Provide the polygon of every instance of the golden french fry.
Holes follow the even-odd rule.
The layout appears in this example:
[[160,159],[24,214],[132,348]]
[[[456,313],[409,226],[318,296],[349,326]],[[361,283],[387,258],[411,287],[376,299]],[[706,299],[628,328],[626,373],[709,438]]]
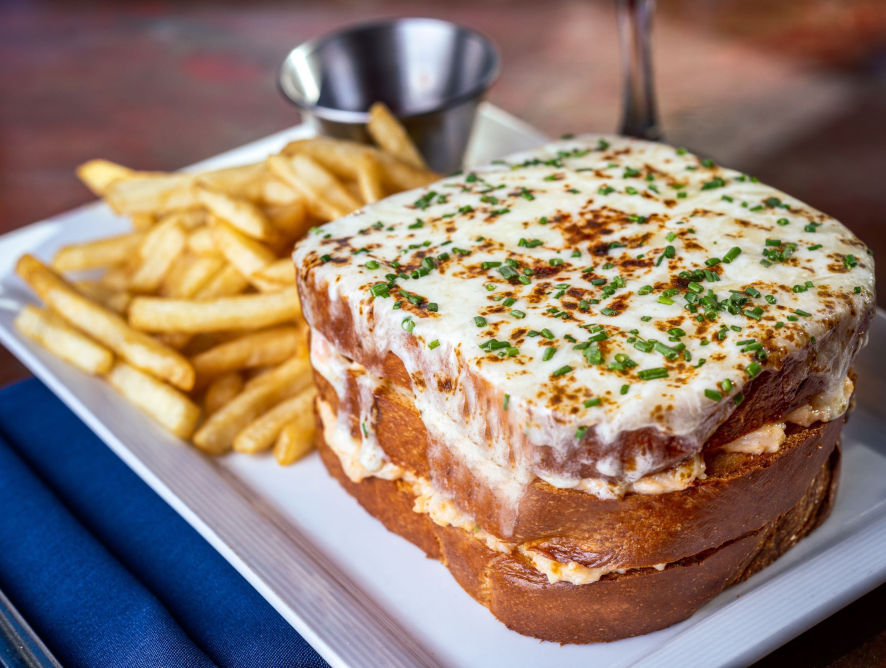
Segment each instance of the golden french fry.
[[204,411],[206,415],[210,415],[226,404],[239,394],[244,384],[242,376],[236,372],[230,372],[222,375],[213,380],[207,388],[204,398]]
[[261,187],[267,175],[267,171],[263,162],[255,163],[230,167],[202,173],[198,175],[198,183],[216,191],[225,193],[233,197],[251,199],[258,199],[261,194]]
[[201,449],[212,454],[221,454],[230,450],[236,435],[253,420],[283,399],[299,392],[308,387],[311,381],[309,360],[299,357],[289,361],[267,373],[247,383],[242,392],[207,418],[203,425],[194,433],[193,442]]
[[178,255],[164,278],[160,287],[160,294],[167,297],[178,298],[188,298],[194,296],[225,264],[224,259],[219,256],[202,256],[186,253]]
[[287,466],[302,458],[314,448],[316,424],[313,413],[309,408],[290,422],[283,426],[274,445],[273,451],[276,461],[283,466]]
[[233,267],[248,279],[253,274],[261,270],[275,261],[277,257],[274,253],[260,242],[246,236],[223,221],[215,220],[212,229],[213,239],[217,248]]
[[292,287],[278,292],[251,294],[205,300],[188,300],[141,297],[134,298],[129,309],[130,324],[140,330],[156,332],[181,332],[194,333],[212,331],[259,328],[289,322],[301,314],[296,288]]
[[180,351],[190,342],[192,335],[185,333],[175,333],[167,332],[154,335],[154,338],[164,345],[175,350]]
[[191,358],[199,382],[210,379],[230,371],[279,364],[298,354],[306,357],[307,351],[303,329],[295,326],[282,326],[255,332],[251,332],[212,347]]
[[282,286],[289,286],[294,284],[295,280],[295,268],[292,260],[288,257],[284,257],[268,265],[254,274],[254,276],[263,280],[279,284]]
[[117,361],[107,375],[108,382],[120,393],[130,401],[152,417],[168,430],[182,438],[190,437],[200,416],[200,408],[185,395],[172,387],[125,363]]
[[139,213],[130,215],[133,228],[136,232],[143,232],[149,230],[154,225],[156,221],[152,213]]
[[378,162],[374,158],[369,155],[362,155],[356,160],[357,182],[361,196],[366,204],[371,203],[379,200],[385,197],[381,181],[381,169]]
[[193,386],[195,374],[190,362],[175,351],[161,344],[147,335],[130,327],[119,315],[85,297],[63,278],[31,255],[23,255],[18,262],[15,270],[34,290],[43,301],[68,322],[109,348],[115,353],[138,368],[145,370],[187,391]]
[[262,188],[262,200],[267,205],[285,206],[297,202],[302,202],[302,196],[291,186],[277,178],[271,177],[264,181]]
[[375,159],[381,167],[383,180],[386,187],[393,191],[407,190],[427,185],[439,179],[441,176],[429,170],[416,168],[384,152],[372,147],[336,139],[316,137],[311,139],[297,140],[287,145],[281,153],[286,156],[300,154],[309,156],[341,178],[358,179],[357,166],[354,161],[359,156],[368,155]]
[[242,233],[252,238],[266,241],[276,239],[278,235],[275,228],[271,224],[259,208],[250,202],[232,197],[225,194],[202,187],[198,187],[196,191],[198,198],[216,218],[223,220]]
[[385,104],[377,102],[370,107],[368,124],[367,128],[374,141],[385,151],[406,163],[418,168],[426,168],[426,164],[403,126],[393,115]]
[[129,290],[132,272],[129,266],[116,266],[111,268],[102,275],[98,282],[104,287],[115,292],[125,292]]
[[140,174],[124,179],[119,179],[110,183],[103,194],[107,202],[117,214],[141,214],[150,213],[154,214],[192,208],[199,205],[193,186],[195,179],[193,175],[181,173],[174,174],[144,175]]
[[215,245],[212,235],[211,226],[203,226],[189,233],[187,245],[188,250],[199,255],[218,256],[219,252]]
[[304,201],[299,199],[284,205],[266,206],[264,210],[267,217],[276,230],[290,240],[302,237],[310,226],[308,221]]
[[96,343],[70,326],[61,318],[50,311],[38,308],[32,305],[26,305],[19,313],[14,322],[19,331],[27,337],[43,346],[50,352],[88,373],[95,374],[103,374],[110,370],[114,360],[113,353],[103,346]]
[[83,271],[108,267],[124,263],[129,260],[139,247],[143,240],[145,235],[141,233],[131,233],[124,235],[105,238],[63,247],[56,254],[52,263],[54,269],[64,272]]
[[336,177],[311,157],[299,153],[289,158],[278,156],[272,156],[267,160],[270,169],[304,196],[310,209],[316,215],[332,220],[343,216],[358,208],[360,204],[346,189]]
[[100,159],[95,159],[82,164],[75,170],[78,177],[95,195],[102,196],[110,185],[115,181],[133,176],[136,172],[131,169],[109,161]]
[[130,291],[138,293],[151,293],[156,291],[159,287],[170,267],[185,246],[187,238],[185,233],[177,221],[173,220],[168,224],[161,224],[152,229],[147,235],[139,251],[140,262],[132,276],[129,286]]
[[193,297],[199,300],[206,300],[237,295],[244,291],[249,285],[248,281],[230,264],[226,264],[202,286]]
[[207,221],[207,212],[202,208],[198,206],[191,208],[176,210],[160,215],[157,221],[157,225],[168,224],[166,225],[178,224],[185,230],[190,232],[204,226]]
[[93,280],[80,280],[73,284],[76,289],[87,298],[98,303],[116,313],[121,314],[125,312],[131,297],[129,293],[115,291],[99,281]]
[[263,451],[271,447],[286,424],[305,415],[310,415],[313,420],[312,408],[316,391],[312,386],[294,396],[283,400],[261,415],[241,430],[236,436],[233,442],[233,449],[239,452],[248,453],[254,453]]

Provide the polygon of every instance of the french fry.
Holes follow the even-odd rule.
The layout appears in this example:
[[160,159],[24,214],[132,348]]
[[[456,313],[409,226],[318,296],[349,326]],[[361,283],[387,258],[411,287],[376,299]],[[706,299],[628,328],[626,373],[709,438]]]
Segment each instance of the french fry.
[[357,182],[361,196],[366,204],[377,201],[385,196],[382,186],[381,179],[381,170],[377,161],[369,155],[362,155],[356,160]]
[[405,129],[393,115],[385,104],[377,102],[370,107],[368,124],[367,128],[374,141],[385,151],[406,163],[415,167],[426,169],[426,164]]
[[263,280],[276,283],[282,286],[294,285],[295,279],[295,268],[292,259],[288,257],[284,257],[268,265],[254,274],[254,276]]
[[77,177],[97,196],[103,196],[111,183],[121,179],[130,177],[137,173],[134,170],[106,160],[98,159],[81,164],[76,170]]
[[226,264],[207,281],[197,292],[193,297],[199,300],[206,300],[237,295],[247,288],[249,284],[247,280],[230,264]]
[[225,264],[224,259],[219,256],[199,256],[187,253],[179,255],[164,278],[160,288],[160,294],[167,297],[178,298],[188,298],[194,296]]
[[209,384],[204,396],[204,411],[207,416],[212,414],[239,394],[244,385],[244,381],[241,375],[236,372],[228,372],[218,377]]
[[268,241],[276,239],[278,235],[276,230],[259,208],[244,199],[238,199],[219,192],[202,187],[198,187],[196,191],[198,198],[214,216],[225,221],[245,235],[258,240]]
[[132,272],[129,266],[116,266],[111,268],[102,275],[98,282],[104,287],[115,292],[125,292],[129,290]]
[[235,436],[253,420],[283,399],[304,390],[311,382],[309,360],[298,356],[258,378],[247,383],[242,392],[207,418],[203,425],[198,429],[193,438],[195,445],[210,454],[221,454],[230,450]]
[[140,262],[132,276],[128,287],[130,291],[138,293],[151,293],[156,291],[159,287],[170,267],[184,247],[187,239],[185,233],[177,220],[172,220],[167,224],[160,224],[148,233],[139,251]]
[[186,396],[172,387],[141,371],[125,363],[117,361],[107,375],[108,381],[116,390],[130,401],[156,420],[168,430],[182,438],[190,438],[200,416],[200,408]]
[[275,177],[272,177],[265,180],[262,187],[262,200],[267,205],[283,206],[302,201],[302,196],[291,186]]
[[87,298],[98,303],[116,313],[121,314],[125,313],[128,304],[131,299],[131,295],[125,292],[119,292],[110,288],[100,281],[92,280],[80,280],[73,284],[76,289]]
[[63,319],[49,311],[27,304],[19,313],[14,322],[19,331],[30,339],[40,344],[50,352],[90,374],[103,374],[109,371],[113,364],[114,356],[110,350],[96,343],[67,324]]
[[332,220],[341,217],[360,207],[359,202],[343,187],[340,181],[320,164],[308,156],[297,154],[288,159],[281,156],[271,156],[268,160],[268,165],[272,171],[302,194],[305,198],[309,207],[315,215]]
[[116,213],[121,214],[167,213],[167,212],[191,208],[199,205],[193,186],[196,178],[192,175],[181,173],[140,175],[111,182],[103,194],[107,202]]
[[195,376],[194,371],[187,359],[143,333],[132,328],[117,314],[85,297],[64,279],[31,255],[23,255],[16,265],[17,273],[30,285],[42,300],[58,314],[81,331],[88,332],[90,336],[133,365],[186,390],[193,386]]
[[316,391],[312,386],[294,396],[284,399],[245,427],[238,433],[233,442],[233,449],[239,452],[248,453],[257,453],[268,449],[272,446],[285,425],[307,414],[313,419],[312,408]]
[[219,253],[212,236],[211,226],[204,226],[189,233],[187,244],[188,250],[198,255],[217,256]]
[[143,232],[149,230],[156,222],[156,221],[152,213],[139,213],[137,214],[133,214],[130,216],[133,228],[136,232]]
[[367,155],[375,159],[381,167],[383,180],[386,187],[393,191],[407,190],[427,185],[439,179],[440,175],[425,169],[419,169],[373,147],[335,139],[319,137],[293,141],[282,150],[282,155],[291,156],[299,154],[309,156],[341,178],[358,179],[357,167],[354,161],[357,157]]
[[303,236],[311,224],[307,221],[307,211],[303,200],[299,199],[283,205],[266,206],[264,211],[268,219],[276,230],[288,239],[292,240]]
[[283,466],[287,466],[302,458],[314,448],[316,424],[312,410],[307,410],[285,425],[281,430],[274,445],[273,451],[276,461]]
[[197,375],[198,383],[221,375],[231,371],[279,364],[291,358],[301,350],[301,356],[306,356],[305,338],[303,329],[295,326],[281,326],[255,332],[251,332],[217,345],[191,358],[191,362]]
[[248,164],[225,168],[199,174],[197,178],[198,183],[211,189],[237,198],[256,199],[260,197],[261,187],[267,175],[267,171],[263,162]]
[[233,267],[248,279],[253,274],[263,269],[275,261],[277,256],[269,249],[260,242],[246,236],[223,221],[215,220],[212,229],[213,240],[217,248]]
[[56,254],[51,265],[55,270],[65,272],[84,271],[108,267],[125,263],[136,252],[143,240],[145,235],[141,233],[132,233],[62,247]]
[[129,312],[130,324],[137,329],[155,332],[182,332],[193,333],[213,331],[260,328],[292,321],[301,314],[296,288],[292,287],[277,292],[242,295],[205,300],[182,300],[151,297],[135,297],[130,305]]

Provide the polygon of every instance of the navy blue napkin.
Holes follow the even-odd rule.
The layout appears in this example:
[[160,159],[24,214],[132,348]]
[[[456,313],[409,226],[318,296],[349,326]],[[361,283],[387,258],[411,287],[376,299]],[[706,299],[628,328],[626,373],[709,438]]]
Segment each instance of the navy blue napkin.
[[325,662],[230,565],[37,380],[29,380],[0,390],[0,587],[64,666],[325,666]]

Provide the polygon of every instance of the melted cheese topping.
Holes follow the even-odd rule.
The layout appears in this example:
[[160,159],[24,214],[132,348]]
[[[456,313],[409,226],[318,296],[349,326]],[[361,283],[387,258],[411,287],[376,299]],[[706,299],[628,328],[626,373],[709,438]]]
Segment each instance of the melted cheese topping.
[[[677,463],[660,453],[624,454],[617,446],[618,435],[648,427],[680,438],[695,453],[741,401],[746,385],[767,369],[779,369],[791,356],[811,354],[810,373],[822,375],[830,391],[841,385],[856,349],[846,346],[873,305],[873,261],[864,245],[839,222],[756,180],[665,145],[612,137],[587,136],[553,143],[464,174],[455,175],[423,189],[393,196],[318,229],[299,245],[294,254],[299,282],[328,293],[330,309],[349,309],[359,342],[379,359],[393,350],[414,380],[415,403],[435,444],[462,443],[462,456],[499,490],[503,508],[513,511],[527,484],[545,472],[536,463],[537,447],[548,446],[558,462],[581,464],[582,443],[594,437],[594,465],[602,476],[625,484]],[[508,405],[503,419],[489,420],[488,402]],[[312,325],[322,318],[305,300],[305,316]]]

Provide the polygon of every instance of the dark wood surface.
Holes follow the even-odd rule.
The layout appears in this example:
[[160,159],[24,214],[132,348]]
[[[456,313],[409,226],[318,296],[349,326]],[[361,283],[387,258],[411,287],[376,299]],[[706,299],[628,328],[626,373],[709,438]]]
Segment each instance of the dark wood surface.
[[[585,0],[408,2],[401,0],[366,2],[259,2],[173,3],[156,0],[82,3],[0,2],[0,233],[89,202],[91,196],[73,177],[74,166],[95,156],[146,169],[175,169],[296,123],[299,115],[276,93],[275,72],[285,53],[298,42],[344,24],[381,16],[428,15],[459,21],[489,34],[502,50],[503,72],[489,99],[555,136],[570,131],[613,131],[618,119],[620,80],[612,3]],[[666,139],[753,174],[842,220],[869,244],[880,259],[886,256],[886,4],[880,0],[796,0],[779,4],[765,0],[665,0],[660,3],[654,34],[656,76]],[[847,666],[886,665],[886,587],[880,587],[769,656],[760,665]],[[0,349],[0,385],[25,377],[28,372]],[[877,268],[882,283],[886,259]]]

